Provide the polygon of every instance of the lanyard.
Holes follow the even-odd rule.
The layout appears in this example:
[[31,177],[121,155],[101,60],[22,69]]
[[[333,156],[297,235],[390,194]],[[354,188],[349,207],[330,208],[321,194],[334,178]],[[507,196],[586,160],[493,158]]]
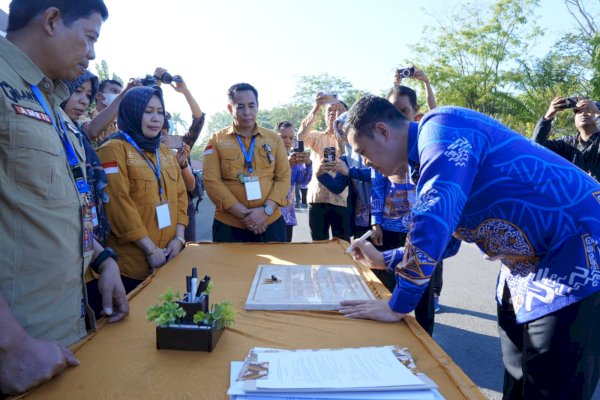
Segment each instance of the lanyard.
[[62,116],[58,113],[61,128],[57,125],[54,115],[51,111],[37,85],[30,85],[35,95],[45,112],[51,120],[54,127],[60,138],[64,148],[70,168],[73,174],[78,191],[82,194],[90,193],[89,187],[86,181],[85,176],[74,149],[67,135],[67,131]]
[[153,171],[157,178],[159,189],[159,197],[162,202],[162,191],[161,176],[160,171],[161,169],[159,152],[158,147],[155,152],[157,163],[156,168],[154,165],[146,156],[139,146],[133,140],[127,133],[121,131],[121,133],[127,142],[133,146],[145,160]]
[[246,149],[239,135],[235,134],[237,139],[244,156],[245,160],[245,165],[248,170],[249,174],[252,174],[253,170],[252,164],[252,160],[254,151],[254,147],[255,143],[256,135],[252,137],[250,145],[249,153]]

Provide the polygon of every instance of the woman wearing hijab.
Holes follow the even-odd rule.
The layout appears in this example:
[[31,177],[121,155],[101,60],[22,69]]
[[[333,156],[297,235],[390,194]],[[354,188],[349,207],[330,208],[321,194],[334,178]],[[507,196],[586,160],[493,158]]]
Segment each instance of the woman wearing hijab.
[[[87,71],[76,80],[63,82],[69,90],[70,96],[61,106],[71,121],[66,119],[64,128],[73,131],[84,148],[86,157],[85,172],[87,184],[90,190],[87,196],[88,202],[91,209],[91,223],[93,227],[93,245],[94,257],[85,275],[88,303],[97,318],[103,313],[109,317],[109,322],[117,321],[127,314],[128,307],[124,288],[117,275],[119,269],[116,263],[117,256],[112,249],[103,247],[109,230],[108,222],[104,210],[104,205],[109,199],[105,191],[108,182],[100,161],[93,149],[87,135],[82,132],[78,124],[78,119],[83,115],[94,100],[98,90],[98,78]],[[110,288],[111,284],[107,280],[103,273],[107,267],[115,270],[116,283]],[[103,298],[107,299],[103,306]]]
[[160,133],[165,123],[164,101],[159,87],[136,87],[129,90],[123,98],[119,108],[118,125],[121,131],[114,135],[97,150],[108,178],[108,193],[111,201],[105,207],[111,226],[111,231],[106,242],[118,252],[122,279],[127,292],[131,291],[157,268],[161,267],[168,261],[177,256],[185,244],[184,229],[188,222],[187,211],[187,194],[178,162],[169,148],[160,141]]

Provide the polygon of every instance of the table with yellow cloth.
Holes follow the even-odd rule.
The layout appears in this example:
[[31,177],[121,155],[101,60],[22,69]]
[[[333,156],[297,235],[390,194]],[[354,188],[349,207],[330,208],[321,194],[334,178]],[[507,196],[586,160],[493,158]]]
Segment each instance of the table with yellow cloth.
[[[356,264],[375,295],[386,299],[390,294],[369,270],[344,253],[346,243],[334,240],[328,242],[306,243],[257,244],[209,243],[189,244],[184,251],[145,282],[144,286],[131,293],[130,302],[130,315],[122,322],[115,324],[100,324],[98,331],[73,347],[81,365],[67,370],[57,377],[24,396],[28,399],[207,399],[229,399],[226,393],[229,386],[231,361],[243,360],[250,349],[257,346],[292,349],[303,348],[328,348],[395,345],[408,347],[418,367],[437,383],[442,394],[447,399],[484,398],[476,386],[409,315],[401,323],[385,323],[373,321],[348,319],[335,312],[311,311],[245,311],[244,306],[258,264]],[[214,287],[210,303],[231,301],[238,313],[235,324],[225,330],[213,352],[157,350],[155,324],[145,321],[145,309],[158,302],[158,297],[170,287],[181,293],[185,291],[185,275],[191,275],[191,267],[197,267],[199,276],[211,275]]]

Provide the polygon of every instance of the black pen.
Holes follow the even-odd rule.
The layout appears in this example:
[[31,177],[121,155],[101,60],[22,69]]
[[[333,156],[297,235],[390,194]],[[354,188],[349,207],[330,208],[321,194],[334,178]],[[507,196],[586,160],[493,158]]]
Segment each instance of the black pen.
[[191,292],[191,276],[186,276],[186,286],[187,298],[188,302],[190,302]]

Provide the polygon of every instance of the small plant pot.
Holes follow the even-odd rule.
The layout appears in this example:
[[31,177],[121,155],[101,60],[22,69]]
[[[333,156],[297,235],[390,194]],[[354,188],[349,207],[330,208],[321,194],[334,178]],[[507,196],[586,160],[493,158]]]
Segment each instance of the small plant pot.
[[204,351],[211,352],[216,345],[222,334],[224,329],[217,329],[214,325],[178,324],[174,324],[164,327],[156,326],[157,349],[168,349],[183,350]]

